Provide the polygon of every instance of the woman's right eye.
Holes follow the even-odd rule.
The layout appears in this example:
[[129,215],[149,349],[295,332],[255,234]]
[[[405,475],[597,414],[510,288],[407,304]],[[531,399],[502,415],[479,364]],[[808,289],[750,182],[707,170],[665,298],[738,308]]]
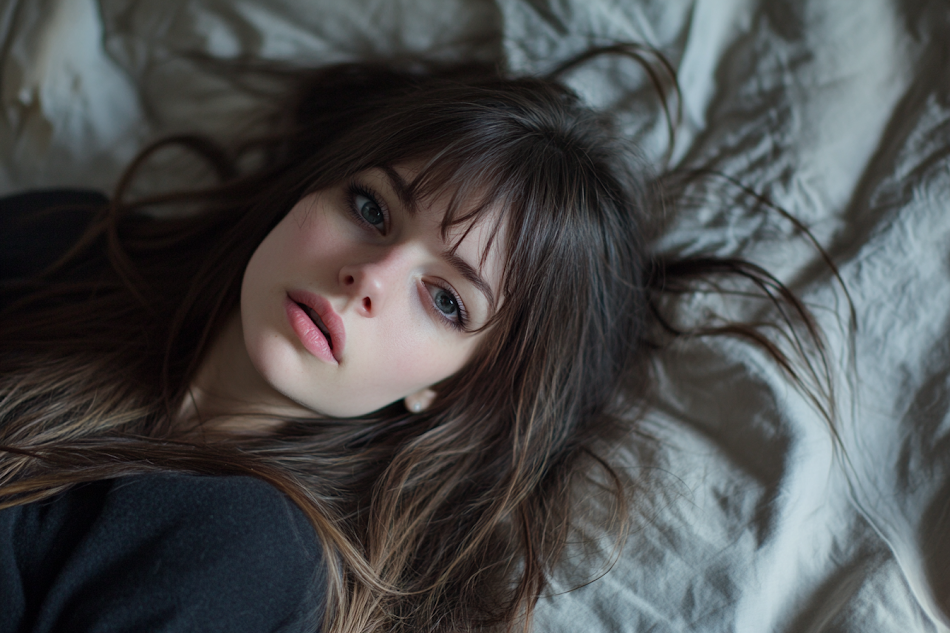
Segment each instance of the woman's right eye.
[[360,220],[373,227],[382,233],[386,233],[386,213],[372,195],[366,192],[356,190],[351,192],[351,202],[353,210]]

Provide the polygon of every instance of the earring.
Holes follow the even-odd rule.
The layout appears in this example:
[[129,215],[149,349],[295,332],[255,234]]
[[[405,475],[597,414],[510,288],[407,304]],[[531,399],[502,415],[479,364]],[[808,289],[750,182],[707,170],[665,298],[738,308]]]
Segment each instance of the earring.
[[426,388],[412,394],[406,396],[403,400],[404,405],[407,411],[416,414],[420,413],[427,409],[434,401],[436,394],[432,389]]

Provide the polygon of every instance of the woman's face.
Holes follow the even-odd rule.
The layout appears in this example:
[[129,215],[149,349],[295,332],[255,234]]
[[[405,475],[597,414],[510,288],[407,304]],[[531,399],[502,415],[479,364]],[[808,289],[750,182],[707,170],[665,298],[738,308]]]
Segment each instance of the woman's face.
[[240,318],[247,354],[260,377],[282,396],[320,415],[359,416],[426,389],[462,368],[485,333],[470,333],[486,322],[496,308],[502,263],[497,238],[483,260],[494,222],[482,220],[465,234],[454,253],[449,251],[465,231],[464,226],[442,238],[440,224],[450,197],[446,194],[423,200],[409,200],[406,187],[416,173],[405,166],[365,171],[350,182],[303,197],[259,245],[246,268],[241,291]]

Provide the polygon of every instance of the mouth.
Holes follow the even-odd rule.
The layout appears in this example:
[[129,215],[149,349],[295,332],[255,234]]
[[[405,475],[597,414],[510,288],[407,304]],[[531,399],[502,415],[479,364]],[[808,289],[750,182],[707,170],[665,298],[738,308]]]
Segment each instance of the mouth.
[[342,318],[337,314],[328,300],[311,292],[300,290],[295,290],[288,293],[284,303],[290,325],[305,349],[313,355],[331,364],[339,364],[342,358],[345,342],[345,327]]
[[295,302],[306,314],[326,338],[331,350],[333,350],[333,341],[329,330],[320,317],[312,308],[299,302]]

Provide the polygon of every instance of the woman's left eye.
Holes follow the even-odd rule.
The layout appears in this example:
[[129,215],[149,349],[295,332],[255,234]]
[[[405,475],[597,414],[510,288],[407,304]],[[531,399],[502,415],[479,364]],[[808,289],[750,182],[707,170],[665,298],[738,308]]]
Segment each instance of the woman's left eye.
[[426,287],[432,299],[435,308],[443,318],[456,328],[460,329],[464,326],[465,318],[465,313],[464,308],[459,297],[449,290],[440,286],[426,283]]

